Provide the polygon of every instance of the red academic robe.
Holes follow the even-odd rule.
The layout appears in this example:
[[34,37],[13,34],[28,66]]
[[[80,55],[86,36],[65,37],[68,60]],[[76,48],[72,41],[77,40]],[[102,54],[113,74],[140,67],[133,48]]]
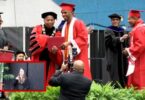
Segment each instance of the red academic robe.
[[130,35],[131,41],[129,49],[128,47],[129,59],[131,59],[132,62],[134,62],[135,68],[133,73],[128,76],[128,86],[131,86],[132,85],[138,89],[140,89],[145,88],[145,24],[143,24],[143,20],[139,19],[135,26],[130,33]]
[[[71,42],[74,48],[75,47],[77,48],[77,52],[78,54],[75,58],[75,60],[81,60],[83,61],[85,66],[84,69],[84,76],[90,79],[92,79],[91,76],[89,63],[88,58],[88,33],[87,29],[85,25],[82,21],[75,18],[73,18],[71,22],[70,21],[70,25],[69,23],[68,25],[66,21],[62,29],[61,36],[64,36],[66,38],[67,36],[67,41]],[[67,33],[68,31],[68,35]]]
[[[39,61],[39,58],[41,53],[47,46],[47,40],[49,37],[48,35],[42,34],[42,25],[39,25],[35,27],[34,28],[32,31],[30,38],[30,52],[32,52],[31,57],[32,61]],[[55,72],[56,68],[55,70],[55,65],[61,66],[62,60],[60,56],[61,56],[61,52],[59,49],[56,54],[54,54],[50,52],[49,51],[49,55],[48,55],[51,60],[49,63],[50,64],[45,66],[49,66],[48,74],[47,76],[47,80],[45,81],[49,82],[48,81]],[[56,35],[60,33],[58,33],[57,32],[55,36],[58,36]],[[37,49],[34,49],[35,48]]]

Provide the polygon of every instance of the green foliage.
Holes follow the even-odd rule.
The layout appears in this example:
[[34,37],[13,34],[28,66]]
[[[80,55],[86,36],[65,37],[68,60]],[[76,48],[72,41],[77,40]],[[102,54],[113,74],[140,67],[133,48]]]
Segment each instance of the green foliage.
[[[129,88],[113,89],[115,88],[111,86],[111,83],[109,83],[105,85],[97,84],[94,82],[93,82],[89,93],[88,94],[86,98],[86,100],[145,100],[145,90],[136,90],[133,88],[131,88],[127,89]],[[59,96],[59,89],[60,91],[59,87],[48,87],[46,92],[39,92],[27,93],[21,92],[23,93],[12,93],[10,96],[10,100],[57,100]]]
[[3,78],[7,80],[8,79],[14,79],[15,78],[14,75],[10,74],[4,74]]
[[8,71],[9,71],[9,67],[7,66],[4,67],[3,79],[5,80],[14,79],[15,78],[13,74],[4,73]]
[[9,67],[7,65],[6,67],[4,63],[0,63],[0,78],[1,82],[3,78],[5,80],[11,79],[14,79],[14,75],[5,73],[5,72],[9,71]]
[[9,67],[7,66],[5,66],[4,69],[4,71],[9,71]]
[[45,92],[25,92],[25,93],[23,92],[19,93],[21,92],[11,93],[10,96],[10,100],[57,100],[59,95],[59,87],[47,87],[47,91]]
[[132,86],[132,88],[128,88],[114,89],[115,88],[111,86],[111,83],[109,83],[105,85],[104,86],[100,84],[96,84],[94,81],[91,87],[90,91],[86,99],[89,100],[145,100],[145,90],[139,91],[135,90]]

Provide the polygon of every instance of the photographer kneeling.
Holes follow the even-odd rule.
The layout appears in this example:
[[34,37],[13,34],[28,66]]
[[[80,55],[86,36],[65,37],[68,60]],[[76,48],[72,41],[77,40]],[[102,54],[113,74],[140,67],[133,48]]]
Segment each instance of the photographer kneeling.
[[73,71],[69,73],[63,73],[63,71],[64,71],[68,68],[66,67],[68,66],[63,64],[60,70],[55,73],[50,80],[49,83],[52,86],[59,86],[61,87],[59,100],[85,100],[85,97],[88,93],[90,89],[92,81],[83,76],[84,70],[84,63],[80,60],[78,60],[74,62],[73,67]]

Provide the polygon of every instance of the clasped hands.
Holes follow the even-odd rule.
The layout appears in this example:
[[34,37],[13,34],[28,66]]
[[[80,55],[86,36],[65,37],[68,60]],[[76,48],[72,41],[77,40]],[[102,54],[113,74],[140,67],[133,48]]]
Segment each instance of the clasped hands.
[[125,48],[122,52],[122,54],[126,55],[124,56],[129,56],[129,54],[127,50],[127,48]]
[[[65,42],[59,47],[63,50],[65,50],[65,48],[71,44],[70,42]],[[54,54],[56,54],[57,50],[58,52],[58,47],[54,46],[53,46],[50,51],[51,52]]]

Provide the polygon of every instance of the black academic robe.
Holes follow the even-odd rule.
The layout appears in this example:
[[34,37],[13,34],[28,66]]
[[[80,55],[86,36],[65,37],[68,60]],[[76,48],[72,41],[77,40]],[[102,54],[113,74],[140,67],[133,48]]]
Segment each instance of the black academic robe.
[[6,47],[7,43],[6,37],[3,30],[0,28],[0,48],[3,49],[5,45]]
[[118,86],[116,82],[119,82],[122,87],[124,87],[126,84],[126,76],[125,76],[128,64],[127,61],[127,57],[122,54],[122,50],[126,47],[128,46],[128,41],[121,42],[119,38],[125,34],[127,34],[127,32],[125,32],[121,27],[117,27],[112,26],[108,27],[105,31],[105,41],[106,53],[107,69],[108,73],[109,71],[111,81],[116,85],[117,88]]

